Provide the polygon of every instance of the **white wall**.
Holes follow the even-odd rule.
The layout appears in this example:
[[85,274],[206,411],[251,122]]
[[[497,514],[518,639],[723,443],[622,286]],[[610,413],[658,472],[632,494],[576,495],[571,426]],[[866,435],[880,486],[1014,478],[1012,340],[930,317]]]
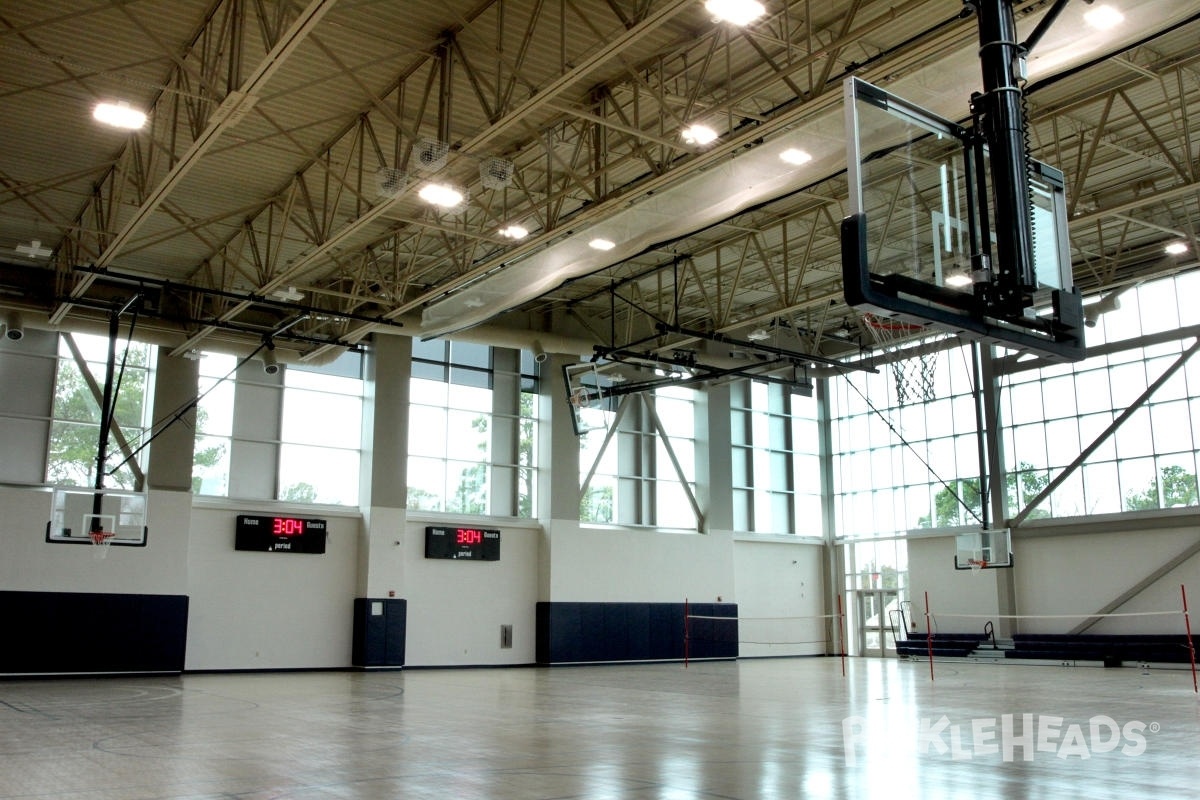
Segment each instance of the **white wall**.
[[[954,537],[921,538],[908,541],[911,596],[919,629],[923,632],[923,594],[927,589],[939,631],[978,631],[985,620],[960,615],[983,615],[994,619],[998,635],[1002,635],[1002,624],[1019,633],[1067,633],[1196,543],[1199,536],[1195,527],[1139,528],[1105,532],[1081,531],[1079,524],[1055,525],[1039,524],[1036,529],[1013,533],[1014,568],[1010,570],[955,571],[950,562],[954,549]],[[1180,586],[1186,585],[1193,609],[1200,609],[1200,555],[1191,557],[1116,609],[1113,613],[1171,612],[1160,615],[1117,617],[1099,621],[1088,633],[1134,634],[1139,633],[1184,633]],[[1013,580],[1016,621],[1002,621],[1002,581]]]
[[187,543],[191,496],[185,493],[156,491],[148,492],[147,517],[149,532],[146,547],[110,546],[104,559],[95,559],[93,544],[46,543],[46,527],[51,515],[52,492],[45,489],[0,487],[0,589],[14,591],[79,592],[178,595],[187,594]]
[[[1107,605],[1197,542],[1196,528],[1177,528],[1096,534],[1018,537],[1013,542],[1018,610],[1021,615],[1090,614]],[[1184,633],[1180,585],[1186,585],[1193,614],[1200,610],[1200,556],[1193,556],[1113,612],[1117,613],[1174,611],[1171,615],[1112,618],[1099,621],[1088,633]],[[1084,621],[1080,619],[1021,620],[1020,632],[1066,632]],[[1194,632],[1200,632],[1200,626],[1193,623]]]
[[822,564],[824,548],[814,544],[791,542],[775,538],[737,537],[733,544],[733,562],[739,621],[740,655],[744,657],[823,654],[827,652],[826,639],[829,633],[829,620],[825,618]]
[[359,516],[324,516],[328,524],[327,549],[325,555],[238,551],[234,549],[235,516],[254,510],[198,507],[191,512],[191,535],[186,555],[188,566],[189,621],[186,670],[350,667],[352,652],[353,614],[361,523]]
[[667,532],[654,530],[582,526],[576,522],[555,520],[547,532],[550,595],[539,599],[560,602],[682,602],[686,599],[696,602],[716,602],[718,597],[730,602],[735,599],[732,535],[726,531],[704,534]]
[[[492,562],[424,558],[425,524],[443,524],[410,519],[400,540],[403,562],[403,586],[397,596],[407,598],[406,666],[531,664],[535,659],[535,620],[541,528],[529,523],[479,523],[484,527],[501,530],[501,560]],[[500,629],[505,623],[513,626],[513,648],[501,649]]]

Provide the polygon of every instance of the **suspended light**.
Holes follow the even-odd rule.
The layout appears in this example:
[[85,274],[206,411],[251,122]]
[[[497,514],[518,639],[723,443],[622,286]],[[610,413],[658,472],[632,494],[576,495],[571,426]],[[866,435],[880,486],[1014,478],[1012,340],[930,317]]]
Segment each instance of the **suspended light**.
[[516,224],[510,224],[498,232],[504,237],[516,240],[522,239],[528,236],[529,231],[523,226]]
[[1182,255],[1188,251],[1188,246],[1185,242],[1179,241],[1178,241],[1167,244],[1164,249],[1167,254],[1172,255]]
[[615,247],[615,243],[610,240],[602,238],[594,238],[589,243],[589,247],[601,251],[607,251],[611,250]]
[[711,128],[707,126],[699,124],[693,124],[681,132],[681,137],[686,143],[696,145],[706,145],[714,141],[718,138],[717,132]]
[[1121,12],[1107,5],[1100,5],[1084,13],[1084,20],[1091,27],[1098,30],[1108,30],[1115,27],[1124,21],[1124,17]]
[[425,185],[419,190],[418,195],[424,202],[443,208],[454,208],[461,204],[464,198],[462,192],[446,184],[431,183]]
[[789,148],[779,153],[779,158],[786,163],[797,166],[807,163],[812,160],[812,156],[806,151],[794,148]]
[[744,26],[766,14],[766,8],[756,0],[706,0],[705,8],[717,21],[724,21],[739,26]]
[[94,107],[93,112],[94,119],[105,124],[122,129],[136,130],[143,127],[147,119],[146,114],[133,108],[126,102],[113,103],[101,102]]

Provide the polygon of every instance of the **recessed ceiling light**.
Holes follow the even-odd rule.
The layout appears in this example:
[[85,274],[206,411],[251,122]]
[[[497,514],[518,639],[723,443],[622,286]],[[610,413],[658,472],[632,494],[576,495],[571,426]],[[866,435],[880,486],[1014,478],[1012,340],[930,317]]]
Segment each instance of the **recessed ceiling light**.
[[589,247],[602,251],[607,251],[612,249],[615,247],[615,243],[610,240],[602,238],[595,238],[589,242]]
[[738,26],[744,26],[764,15],[766,11],[764,6],[756,0],[706,0],[705,8],[717,21],[725,21]]
[[528,235],[529,231],[523,226],[515,224],[511,224],[500,230],[499,233],[506,238],[515,239],[523,239]]
[[124,129],[135,130],[142,128],[147,120],[146,114],[133,108],[126,102],[111,103],[101,102],[94,107],[93,112],[94,119],[108,125]]
[[1118,25],[1124,21],[1124,17],[1122,13],[1113,7],[1105,5],[1099,5],[1084,13],[1084,20],[1091,27],[1098,30],[1108,30]]
[[1185,242],[1179,241],[1178,241],[1167,244],[1164,249],[1166,253],[1172,255],[1180,255],[1186,253],[1188,250],[1188,246]]
[[693,124],[682,131],[681,135],[684,141],[689,144],[700,145],[705,145],[715,141],[718,137],[717,132],[711,128],[707,126],[699,124]]
[[796,165],[801,165],[811,161],[812,157],[808,152],[794,148],[788,148],[779,154],[780,159],[789,164]]
[[446,184],[428,183],[418,191],[418,196],[427,203],[443,208],[452,208],[458,206],[464,199],[462,192]]

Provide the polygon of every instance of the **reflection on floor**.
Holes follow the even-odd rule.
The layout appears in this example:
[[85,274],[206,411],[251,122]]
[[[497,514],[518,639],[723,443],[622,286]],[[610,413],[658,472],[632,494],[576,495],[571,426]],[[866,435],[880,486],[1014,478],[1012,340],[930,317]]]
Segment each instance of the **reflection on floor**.
[[1195,797],[1200,789],[1200,707],[1186,671],[940,663],[932,683],[926,663],[850,658],[844,678],[837,658],[623,666],[219,675],[0,681],[0,797],[49,800],[405,798],[532,800],[555,798],[1062,798]]

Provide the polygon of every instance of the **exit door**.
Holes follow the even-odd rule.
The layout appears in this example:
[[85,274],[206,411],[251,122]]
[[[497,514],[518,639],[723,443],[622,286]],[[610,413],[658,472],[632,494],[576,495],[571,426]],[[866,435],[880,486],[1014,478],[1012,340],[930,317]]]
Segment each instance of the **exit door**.
[[858,591],[859,653],[864,656],[883,657],[896,657],[895,633],[892,626],[894,621],[899,626],[899,592],[895,589],[869,589]]

